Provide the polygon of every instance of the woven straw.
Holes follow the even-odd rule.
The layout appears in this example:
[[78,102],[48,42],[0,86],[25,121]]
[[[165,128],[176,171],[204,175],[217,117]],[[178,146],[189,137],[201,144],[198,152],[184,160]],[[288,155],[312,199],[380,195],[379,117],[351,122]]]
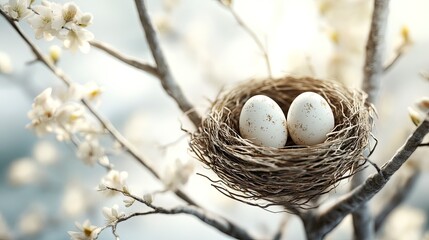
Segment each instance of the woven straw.
[[[340,180],[351,176],[366,162],[362,151],[368,147],[372,123],[372,108],[365,103],[366,95],[361,91],[349,89],[336,83],[309,78],[300,78],[286,77],[281,79],[257,80],[249,81],[239,85],[230,90],[220,94],[213,103],[210,111],[199,128],[192,136],[190,144],[191,150],[197,158],[217,174],[220,180],[212,181],[212,185],[226,195],[237,200],[265,208],[274,205],[281,205],[287,210],[314,207],[311,202],[336,187]],[[296,146],[290,139],[284,148],[274,148],[257,146],[240,136],[238,123],[241,110],[245,102],[254,95],[262,94],[270,97],[278,103],[286,115],[291,102],[301,93],[307,91],[316,92],[325,98],[333,111],[335,119],[335,127],[325,142],[311,146]]]

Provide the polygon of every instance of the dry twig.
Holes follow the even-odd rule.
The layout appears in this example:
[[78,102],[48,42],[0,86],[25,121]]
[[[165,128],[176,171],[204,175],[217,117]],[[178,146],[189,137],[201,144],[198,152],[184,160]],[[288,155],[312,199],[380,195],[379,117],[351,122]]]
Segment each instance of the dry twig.
[[156,77],[159,77],[156,67],[142,61],[129,56],[127,56],[118,51],[104,43],[99,41],[94,40],[89,43],[94,47],[99,49],[114,57],[123,62],[138,69],[142,70]]
[[163,87],[166,92],[175,100],[179,107],[188,117],[197,128],[201,122],[201,118],[195,110],[193,105],[189,102],[183,93],[180,87],[174,79],[163,53],[161,48],[155,31],[148,14],[146,6],[144,0],[135,0],[136,5],[141,23],[144,30],[147,41],[157,66],[157,71]]
[[[375,104],[379,89],[381,78],[383,71],[383,65],[382,65],[384,46],[384,38],[388,14],[388,10],[389,0],[374,0],[374,5],[370,30],[366,47],[366,55],[364,67],[364,78],[362,88],[368,95],[368,103]],[[363,203],[359,209],[355,212],[353,214],[354,235],[355,239],[372,239],[374,231],[373,222],[367,203]],[[352,179],[352,188],[354,188],[362,183],[366,177],[363,171],[354,176]]]
[[385,205],[381,211],[375,216],[374,221],[374,228],[376,233],[381,229],[385,221],[393,210],[401,204],[409,195],[418,179],[420,175],[420,171],[416,170],[415,170],[413,174],[409,175],[404,181],[404,183],[399,186],[393,196],[391,196],[389,200],[387,200]]
[[170,209],[168,209],[156,206],[149,202],[126,191],[121,190],[109,187],[107,189],[118,192],[122,193],[124,196],[132,198],[136,201],[142,203],[151,209],[150,211],[142,212],[136,212],[129,215],[118,218],[117,220],[106,226],[101,229],[104,230],[110,226],[115,233],[116,228],[119,223],[127,220],[134,217],[155,214],[160,214],[171,215],[184,214],[191,215],[199,219],[205,223],[232,237],[239,239],[254,239],[247,232],[241,229],[236,228],[227,220],[221,217],[211,214],[205,210],[199,207],[195,206],[181,206]]

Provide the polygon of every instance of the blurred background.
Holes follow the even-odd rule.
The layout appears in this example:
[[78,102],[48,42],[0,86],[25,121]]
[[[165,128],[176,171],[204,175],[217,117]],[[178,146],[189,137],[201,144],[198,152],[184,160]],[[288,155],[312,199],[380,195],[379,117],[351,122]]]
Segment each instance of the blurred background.
[[[4,19],[0,18],[0,143],[0,239],[68,239],[67,230],[75,230],[74,222],[89,219],[97,226],[105,225],[101,209],[117,203],[124,212],[138,211],[138,205],[125,210],[120,196],[108,198],[94,190],[106,171],[99,166],[89,167],[76,157],[75,149],[69,144],[57,141],[51,136],[39,138],[24,126],[30,122],[27,116],[34,97],[48,87],[58,89],[65,88],[60,81],[40,63],[27,64],[35,58],[28,47]],[[81,83],[95,81],[104,88],[98,108],[140,151],[164,175],[176,160],[191,161],[195,169],[183,189],[201,205],[230,219],[262,239],[266,239],[277,231],[283,214],[269,212],[228,199],[211,187],[210,182],[195,173],[212,174],[189,155],[187,134],[180,129],[195,130],[173,100],[163,91],[158,79],[124,64],[93,47],[88,54],[64,51],[58,65],[75,81]],[[308,76],[339,81],[351,87],[360,87],[366,40],[373,1],[359,0],[233,0],[232,7],[264,44],[270,59],[274,76]],[[255,43],[237,23],[228,9],[215,0],[147,0],[149,12],[158,31],[162,47],[177,82],[200,113],[204,114],[221,89],[239,82],[267,76],[263,54]],[[424,0],[392,1],[386,35],[385,55],[386,63],[393,59],[405,41],[407,46],[399,61],[383,76],[377,109],[379,114],[374,134],[380,142],[372,158],[380,166],[391,157],[414,127],[409,118],[407,110],[418,98],[429,95],[429,83],[419,73],[429,71],[429,33],[427,29],[429,2]],[[420,239],[428,235],[429,193],[426,187],[429,183],[427,149],[420,149],[412,156],[412,164],[403,167],[389,184],[371,203],[373,210],[378,211],[404,178],[418,170],[422,172],[406,201],[390,217],[378,239]],[[89,28],[97,40],[110,44],[125,54],[153,62],[148,50],[133,1],[112,0],[108,1],[92,1],[74,0],[81,10],[94,14],[93,25]],[[230,239],[191,216],[163,216],[151,215],[130,220],[117,226],[121,239]],[[162,189],[162,185],[133,159],[122,153],[109,156],[116,169],[127,171],[129,175],[128,184],[133,191],[142,194]],[[290,216],[283,239],[305,239],[301,222],[296,217]],[[353,234],[349,217],[326,238],[331,239],[351,239]],[[56,40],[49,42],[34,39],[34,32],[25,21],[20,24],[26,33],[45,53],[53,45],[62,45]],[[181,204],[172,194],[155,195],[155,204],[171,207]],[[350,183],[346,180],[324,199],[329,202],[348,190]],[[100,234],[100,239],[114,239],[109,230]],[[374,168],[368,167],[368,173],[375,172]]]

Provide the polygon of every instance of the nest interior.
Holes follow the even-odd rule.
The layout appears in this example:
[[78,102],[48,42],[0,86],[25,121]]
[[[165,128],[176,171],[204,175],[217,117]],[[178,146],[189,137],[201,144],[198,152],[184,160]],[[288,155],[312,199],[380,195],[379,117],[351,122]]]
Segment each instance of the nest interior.
[[[214,102],[208,114],[197,131],[192,135],[190,147],[198,159],[210,168],[219,177],[219,181],[213,181],[213,186],[226,195],[237,200],[262,207],[277,205],[283,206],[287,210],[311,207],[311,201],[335,188],[339,181],[354,174],[364,163],[363,151],[369,144],[369,140],[372,123],[372,108],[365,103],[366,95],[361,91],[349,89],[336,83],[309,78],[300,78],[286,77],[279,79],[257,80],[248,81],[220,94]],[[301,92],[310,91],[318,93],[327,100],[333,111],[335,119],[335,127],[324,143],[311,146],[298,146],[289,141],[284,148],[274,148],[257,146],[240,136],[238,123],[241,110],[245,102],[251,97],[258,94],[262,94],[270,97],[277,102],[286,115],[291,103]],[[264,206],[259,200],[266,200]]]

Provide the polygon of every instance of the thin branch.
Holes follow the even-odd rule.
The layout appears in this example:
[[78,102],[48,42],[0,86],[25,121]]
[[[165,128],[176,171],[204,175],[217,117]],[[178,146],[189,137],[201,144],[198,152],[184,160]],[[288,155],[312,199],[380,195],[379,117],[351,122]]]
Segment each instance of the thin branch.
[[123,54],[117,50],[106,44],[102,42],[93,40],[89,42],[92,46],[100,50],[101,50],[115,58],[127,64],[136,68],[144,71],[156,77],[159,77],[157,70],[157,68],[148,63],[146,63],[138,59]]
[[395,52],[395,56],[394,57],[389,63],[384,66],[383,70],[384,72],[388,72],[397,62],[403,55],[405,51],[401,48]]
[[396,153],[392,158],[381,167],[381,172],[372,175],[363,183],[337,201],[334,205],[322,212],[317,213],[311,212],[306,216],[304,216],[304,222],[306,225],[307,238],[312,239],[320,239],[338,225],[349,213],[353,212],[370,199],[383,188],[390,178],[407,160],[417,148],[429,131],[429,115],[426,115],[425,119],[408,138],[405,143]]
[[384,42],[386,26],[387,21],[388,13],[389,0],[374,0],[374,6],[370,30],[367,42],[366,49],[366,55],[364,67],[364,78],[362,87],[364,91],[368,94],[368,102],[375,104],[379,89],[381,77],[383,72],[383,62]]
[[154,59],[157,66],[157,70],[162,85],[167,94],[171,96],[176,102],[181,110],[186,114],[193,124],[197,127],[201,124],[201,116],[196,112],[194,107],[188,100],[183,93],[180,87],[174,79],[163,53],[161,48],[155,31],[148,14],[144,0],[135,0],[136,5],[141,23],[144,30],[147,41]]
[[376,234],[379,231],[383,225],[385,221],[393,210],[401,204],[409,195],[409,193],[413,190],[418,178],[421,175],[419,170],[415,170],[411,175],[407,176],[407,177],[402,184],[398,187],[396,192],[394,194],[390,199],[386,201],[386,203],[381,211],[376,215],[374,225]]
[[[370,211],[369,204],[368,202],[364,202],[352,215],[353,229],[354,229],[353,234],[355,240],[365,239],[370,240],[374,238],[374,222],[373,217]],[[351,184],[351,190],[358,186],[365,181],[366,175],[363,170],[355,174],[352,179]]]
[[250,28],[241,18],[237,13],[232,7],[230,2],[223,1],[221,0],[217,0],[220,4],[226,8],[232,15],[236,21],[241,27],[253,40],[262,53],[266,64],[267,71],[269,78],[272,78],[272,70],[270,60],[268,55],[267,50],[262,42],[258,37],[255,32],[253,32]]
[[[366,55],[364,67],[364,77],[362,86],[363,90],[369,95],[367,101],[372,104],[376,104],[376,99],[379,91],[381,78],[383,71],[383,63],[384,39],[388,13],[389,0],[374,0],[374,4],[370,30],[366,47]],[[356,210],[353,214],[354,236],[355,239],[373,239],[374,228],[373,221],[370,211],[366,203],[362,203],[359,209]],[[365,172],[361,171],[356,174],[352,179],[352,187],[360,185],[366,177]]]
[[238,228],[226,219],[219,216],[216,216],[199,207],[195,206],[181,206],[170,209],[167,209],[160,207],[154,205],[150,202],[145,201],[144,199],[136,196],[128,192],[118,189],[107,187],[107,189],[118,192],[122,193],[125,197],[130,197],[139,202],[144,204],[148,207],[152,209],[152,211],[140,213],[134,213],[125,217],[117,219],[117,222],[112,225],[116,227],[117,223],[124,221],[132,217],[153,214],[164,214],[168,215],[185,214],[194,216],[199,219],[203,222],[232,237],[239,239],[255,239],[242,229]]
[[400,58],[408,49],[411,44],[412,46],[412,41],[410,35],[409,30],[407,26],[403,26],[400,33],[402,41],[400,45],[396,48],[394,58],[385,66],[383,71],[386,72],[392,67],[395,65],[395,64]]

